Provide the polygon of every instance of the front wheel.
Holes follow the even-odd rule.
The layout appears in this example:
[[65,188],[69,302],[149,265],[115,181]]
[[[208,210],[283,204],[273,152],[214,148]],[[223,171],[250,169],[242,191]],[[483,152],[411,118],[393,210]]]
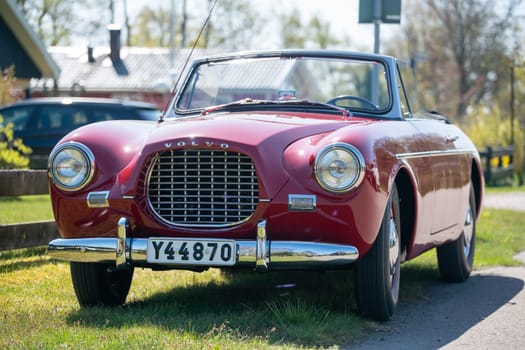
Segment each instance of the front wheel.
[[73,285],[80,306],[112,305],[123,305],[130,288],[134,270],[132,266],[127,269],[115,270],[114,264],[92,263],[70,262],[70,268]]
[[387,204],[379,233],[374,244],[368,253],[357,263],[356,278],[356,286],[357,304],[360,312],[364,315],[375,319],[379,321],[385,321],[391,318],[398,303],[400,282],[400,258],[401,254],[399,198],[397,188],[394,184]]
[[439,270],[444,281],[451,282],[463,282],[469,277],[472,270],[475,250],[476,222],[476,206],[473,188],[471,186],[469,197],[469,204],[466,210],[462,233],[459,238],[453,241],[437,247],[437,254]]

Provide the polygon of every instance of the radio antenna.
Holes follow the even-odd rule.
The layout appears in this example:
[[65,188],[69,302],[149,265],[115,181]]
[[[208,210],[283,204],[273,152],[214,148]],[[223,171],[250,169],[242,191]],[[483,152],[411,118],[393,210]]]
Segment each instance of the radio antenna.
[[175,94],[178,85],[182,76],[182,74],[186,69],[192,55],[206,27],[207,27],[214,9],[218,1],[219,0],[214,0],[210,8],[207,16],[205,21],[202,26],[194,42],[188,55],[187,56],[183,66],[179,73],[176,81],[170,93],[168,101],[161,115],[159,122],[163,121],[169,107],[169,105]]

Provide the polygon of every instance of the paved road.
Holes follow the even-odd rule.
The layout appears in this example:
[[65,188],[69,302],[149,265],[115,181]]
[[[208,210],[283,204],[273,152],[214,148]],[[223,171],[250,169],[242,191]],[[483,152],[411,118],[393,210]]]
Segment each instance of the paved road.
[[484,206],[489,208],[506,209],[525,211],[525,192],[511,192],[509,193],[500,193],[496,194],[494,193],[486,194],[484,200]]
[[[429,288],[421,300],[401,303],[391,321],[377,325],[376,331],[368,334],[366,339],[362,339],[347,348],[368,350],[383,349],[395,350],[416,349],[459,349],[463,350],[500,349],[525,349],[525,267],[497,267],[474,271],[471,277],[465,283],[453,284],[439,283]],[[485,207],[520,210],[525,211],[525,193],[510,193],[501,195],[488,194],[485,201]],[[525,252],[516,257],[525,262]]]

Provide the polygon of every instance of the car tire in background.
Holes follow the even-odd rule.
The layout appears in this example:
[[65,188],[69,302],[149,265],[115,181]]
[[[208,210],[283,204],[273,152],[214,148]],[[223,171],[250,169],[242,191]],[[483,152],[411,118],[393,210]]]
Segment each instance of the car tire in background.
[[463,230],[459,238],[436,248],[439,269],[442,279],[448,282],[462,282],[468,279],[472,270],[475,252],[476,221],[476,206],[474,190],[471,185],[469,197],[469,205],[466,212]]

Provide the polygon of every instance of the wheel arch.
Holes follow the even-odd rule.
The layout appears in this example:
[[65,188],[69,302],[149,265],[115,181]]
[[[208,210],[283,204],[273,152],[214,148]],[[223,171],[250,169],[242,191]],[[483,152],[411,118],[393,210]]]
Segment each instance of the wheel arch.
[[400,234],[401,240],[401,258],[403,262],[405,260],[412,243],[417,218],[416,211],[416,203],[414,187],[412,179],[409,173],[405,168],[401,168],[395,178],[394,183],[397,187],[399,200],[400,214],[400,220],[401,230]]
[[480,162],[473,158],[471,169],[471,183],[473,187],[475,196],[476,208],[476,217],[478,218],[481,212],[483,196],[484,194],[484,183],[483,172]]

